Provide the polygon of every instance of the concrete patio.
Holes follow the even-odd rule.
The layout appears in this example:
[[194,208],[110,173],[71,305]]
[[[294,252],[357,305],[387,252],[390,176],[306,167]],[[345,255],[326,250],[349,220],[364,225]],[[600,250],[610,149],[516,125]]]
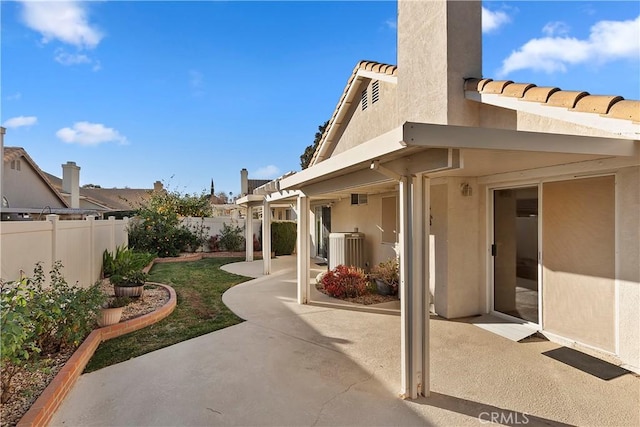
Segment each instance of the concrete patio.
[[[542,355],[559,345],[547,341],[532,339],[523,343],[515,343],[463,321],[447,321],[433,316],[431,323],[431,397],[405,402],[396,396],[400,386],[400,318],[394,315],[369,313],[296,303],[296,272],[293,258],[282,257],[273,261],[273,273],[239,285],[224,293],[223,301],[246,322],[197,338],[82,376],[52,420],[51,425],[77,426],[102,425],[181,425],[484,425],[493,420],[506,425],[640,425],[640,378],[630,374],[604,381]],[[228,265],[227,270],[252,277],[261,275],[261,261]]]

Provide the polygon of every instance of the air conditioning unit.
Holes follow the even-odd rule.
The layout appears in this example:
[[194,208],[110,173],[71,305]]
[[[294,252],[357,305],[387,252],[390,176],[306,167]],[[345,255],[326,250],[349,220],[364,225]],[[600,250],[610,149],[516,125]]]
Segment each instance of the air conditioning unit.
[[333,269],[339,265],[355,266],[360,268],[364,268],[364,234],[357,232],[337,232],[329,234],[329,269]]

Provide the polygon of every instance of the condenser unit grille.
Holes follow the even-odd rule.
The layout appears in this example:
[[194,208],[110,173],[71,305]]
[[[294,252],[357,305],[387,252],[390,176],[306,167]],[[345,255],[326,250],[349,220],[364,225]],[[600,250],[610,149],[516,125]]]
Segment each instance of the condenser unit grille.
[[364,234],[356,232],[349,232],[347,233],[330,233],[329,238],[329,268],[332,269],[339,265],[355,266],[359,268],[364,268]]

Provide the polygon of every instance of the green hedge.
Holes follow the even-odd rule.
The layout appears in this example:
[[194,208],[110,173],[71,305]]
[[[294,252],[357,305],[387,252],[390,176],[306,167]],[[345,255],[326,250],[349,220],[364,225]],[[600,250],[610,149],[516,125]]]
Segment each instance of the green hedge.
[[293,252],[296,244],[297,234],[297,225],[293,222],[273,222],[271,225],[271,237],[272,251],[274,251],[276,256],[281,255],[291,255]]

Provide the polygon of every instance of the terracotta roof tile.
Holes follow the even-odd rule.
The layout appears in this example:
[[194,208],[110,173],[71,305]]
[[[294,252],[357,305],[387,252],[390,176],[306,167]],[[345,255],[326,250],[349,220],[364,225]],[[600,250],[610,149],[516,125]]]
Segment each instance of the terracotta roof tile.
[[487,84],[493,81],[493,79],[487,78],[483,79],[481,79],[478,83],[477,89],[478,91],[482,91]]
[[502,81],[491,81],[486,83],[482,89],[482,93],[493,94],[502,94],[506,86],[511,84],[514,82],[506,79]]
[[583,97],[579,99],[574,109],[576,111],[595,113],[603,114],[607,114],[612,105],[624,99],[620,96],[605,96],[589,95]]
[[560,91],[560,89],[556,87],[536,87],[538,86],[528,89],[525,94],[523,99],[527,101],[546,103],[551,95],[556,92]]
[[630,120],[634,122],[640,122],[640,101],[636,100],[621,100],[614,103],[609,109],[608,113],[606,117],[616,118]]
[[507,96],[519,98],[523,98],[526,92],[533,88],[537,86],[530,83],[514,83],[506,86],[502,93],[505,96]]
[[588,92],[574,91],[565,91],[562,90],[552,93],[547,102],[548,105],[569,108],[574,108],[578,100],[588,95]]

